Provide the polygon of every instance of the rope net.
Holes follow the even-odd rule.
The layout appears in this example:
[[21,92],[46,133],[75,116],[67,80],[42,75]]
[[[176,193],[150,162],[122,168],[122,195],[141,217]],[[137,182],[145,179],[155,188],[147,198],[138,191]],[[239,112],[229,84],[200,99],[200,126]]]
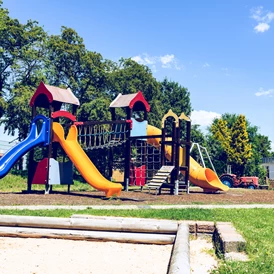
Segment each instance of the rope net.
[[77,125],[78,129],[78,140],[79,144],[84,148],[82,149],[90,150],[97,149],[112,148],[110,147],[118,146],[126,142],[127,132],[127,126],[126,121],[114,122],[107,122],[103,123],[103,122],[95,124],[95,123],[84,122],[83,124]]
[[[149,144],[145,141],[139,140],[133,140],[131,144],[132,151],[131,152],[131,158],[130,181],[130,185],[143,186],[147,181],[151,180],[161,167],[162,166],[161,161],[161,151],[153,146]],[[169,163],[164,163],[167,164]]]

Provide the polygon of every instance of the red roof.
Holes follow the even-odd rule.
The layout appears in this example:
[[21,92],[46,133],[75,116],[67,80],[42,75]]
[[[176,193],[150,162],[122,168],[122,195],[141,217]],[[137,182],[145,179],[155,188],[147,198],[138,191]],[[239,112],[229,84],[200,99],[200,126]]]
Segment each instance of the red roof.
[[114,99],[110,105],[110,108],[123,107],[128,107],[131,109],[133,109],[135,104],[138,103],[142,103],[148,113],[150,110],[150,106],[144,97],[141,91],[138,91],[138,93],[123,95],[121,93]]
[[34,104],[38,105],[37,104],[36,100],[40,100],[38,99],[41,94],[45,95],[48,100],[49,103],[52,103],[54,101],[76,105],[80,105],[79,101],[69,88],[65,89],[53,86],[47,85],[42,82],[41,82],[38,87],[31,99],[30,104],[31,108]]

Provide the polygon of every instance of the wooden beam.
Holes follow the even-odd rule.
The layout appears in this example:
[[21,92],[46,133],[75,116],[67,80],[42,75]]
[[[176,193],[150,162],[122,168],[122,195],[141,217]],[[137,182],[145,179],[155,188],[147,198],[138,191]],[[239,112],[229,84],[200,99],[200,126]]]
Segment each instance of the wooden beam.
[[68,229],[88,230],[103,231],[132,232],[152,233],[171,234],[177,234],[178,224],[176,221],[137,218],[108,217],[95,216],[87,215],[75,215],[71,218],[42,217],[27,216],[0,215],[0,226],[26,227]]
[[78,230],[64,229],[53,229],[41,228],[19,227],[6,227],[2,226],[0,229],[0,237],[10,237],[33,238],[42,238],[65,239],[76,240],[99,241],[112,241],[124,243],[134,243],[153,244],[164,245],[169,244],[173,244],[175,239],[175,235],[163,234],[136,233],[123,233],[119,232],[97,231]]

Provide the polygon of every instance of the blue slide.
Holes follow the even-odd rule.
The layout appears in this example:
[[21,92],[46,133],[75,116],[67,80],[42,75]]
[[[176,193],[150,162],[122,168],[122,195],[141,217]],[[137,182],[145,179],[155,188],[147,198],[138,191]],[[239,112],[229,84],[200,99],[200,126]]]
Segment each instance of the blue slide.
[[[0,178],[4,177],[9,171],[18,159],[20,158],[30,150],[36,146],[41,145],[45,146],[49,145],[50,139],[50,119],[49,119],[42,115],[38,115],[32,120],[31,125],[30,132],[27,138],[20,143],[9,149],[0,159]],[[41,129],[39,133],[37,133],[37,127],[36,122],[39,120],[43,120]]]

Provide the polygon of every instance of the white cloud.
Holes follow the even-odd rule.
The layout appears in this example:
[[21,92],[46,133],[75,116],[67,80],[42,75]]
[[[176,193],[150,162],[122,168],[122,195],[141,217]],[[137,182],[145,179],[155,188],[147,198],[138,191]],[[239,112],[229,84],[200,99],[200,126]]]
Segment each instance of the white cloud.
[[222,115],[215,112],[200,110],[199,111],[195,110],[191,113],[191,118],[192,124],[197,124],[204,128],[205,128],[211,125],[212,121],[216,118],[220,118],[221,116]]
[[255,94],[255,96],[259,97],[261,96],[265,96],[272,97],[273,92],[274,94],[274,89],[272,89],[264,90],[261,86],[258,93],[257,91]]
[[131,59],[140,64],[144,64],[144,60],[140,57],[142,56],[134,56],[136,57],[132,57]]
[[255,20],[257,23],[257,24],[254,28],[255,32],[260,32],[262,33],[269,30],[270,28],[270,24],[274,18],[274,12],[268,11],[269,10],[264,10],[263,6],[258,6],[260,7],[252,8],[251,11],[251,18]]
[[152,65],[156,63],[156,61],[154,57],[151,57],[146,54],[142,54],[142,56],[140,55],[130,58],[140,64],[145,65]]
[[211,66],[207,63],[204,63],[203,67],[209,67]]
[[149,56],[149,55],[145,53],[140,55],[130,58],[140,64],[149,66],[154,70],[152,71],[157,71],[157,66],[161,66],[163,68],[173,69],[180,70],[184,67],[181,65],[179,65],[179,63],[174,54],[168,54],[161,56]]
[[264,32],[268,30],[269,30],[270,26],[269,24],[265,23],[260,23],[255,27],[254,28],[256,32]]
[[170,55],[168,54],[164,56],[160,56],[160,62],[164,65],[166,65],[170,63],[174,62],[174,55],[172,54]]

